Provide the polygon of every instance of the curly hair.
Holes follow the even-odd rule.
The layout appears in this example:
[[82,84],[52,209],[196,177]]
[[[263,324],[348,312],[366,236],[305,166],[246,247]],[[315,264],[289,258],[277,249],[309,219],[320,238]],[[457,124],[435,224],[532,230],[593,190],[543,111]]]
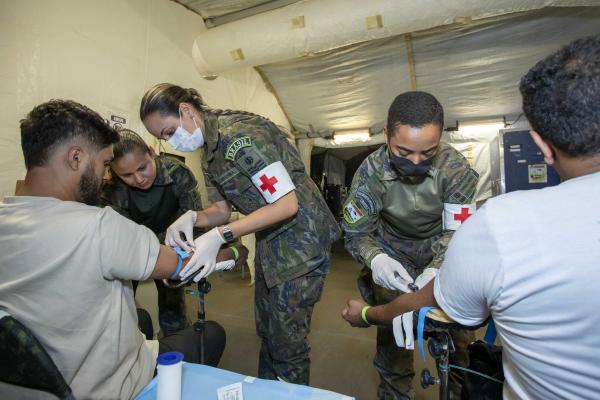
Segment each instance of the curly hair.
[[520,81],[520,90],[523,100],[523,110],[533,129],[543,138],[568,155],[575,157],[583,157],[600,153],[600,35],[577,40],[565,46],[558,51],[537,63]]
[[395,129],[396,125],[400,124],[420,128],[427,124],[431,124],[439,125],[441,130],[444,124],[444,116],[443,107],[435,97],[427,92],[417,91],[410,91],[401,94],[396,97],[389,108],[387,123],[387,131],[389,135],[393,134]]
[[119,137],[117,131],[110,127],[99,114],[85,106],[74,101],[57,99],[43,103],[33,108],[26,117],[20,121],[21,143],[26,167],[28,170],[34,167],[43,166],[47,163],[56,147],[68,141],[78,138],[82,139],[95,150],[103,148],[118,141]]

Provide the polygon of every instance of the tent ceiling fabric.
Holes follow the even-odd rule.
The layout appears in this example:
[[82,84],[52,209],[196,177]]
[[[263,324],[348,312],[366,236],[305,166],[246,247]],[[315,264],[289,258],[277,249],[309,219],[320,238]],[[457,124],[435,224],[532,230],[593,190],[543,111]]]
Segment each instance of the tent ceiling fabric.
[[[518,83],[522,75],[538,61],[574,39],[593,34],[600,34],[600,7],[576,7],[572,8],[550,8],[519,14],[515,14],[464,25],[455,25],[412,34],[418,89],[430,92],[438,98],[445,108],[446,124],[454,125],[455,120],[519,115],[521,107]],[[399,36],[371,41],[319,55],[285,62],[264,65],[260,68],[273,86],[296,130],[307,132],[314,130],[326,136],[336,129],[372,128],[372,132],[380,132],[387,116],[387,109],[396,95],[411,89],[404,36]]]
[[173,0],[179,3],[201,15],[204,20],[221,17],[227,15],[237,13],[260,6],[265,6],[271,3],[276,7],[278,2],[273,0]]
[[288,114],[295,129],[310,131],[310,125],[323,136],[329,136],[332,130],[359,128],[369,128],[381,122],[379,110],[386,110],[393,96],[410,86],[404,41],[395,39],[385,39],[361,44],[352,47],[311,58],[304,58],[297,61],[262,66],[261,70],[267,75]]

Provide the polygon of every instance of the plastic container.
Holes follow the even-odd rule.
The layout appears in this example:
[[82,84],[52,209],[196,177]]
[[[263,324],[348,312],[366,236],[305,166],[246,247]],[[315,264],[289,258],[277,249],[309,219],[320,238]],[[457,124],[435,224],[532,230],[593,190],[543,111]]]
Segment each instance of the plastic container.
[[183,353],[173,351],[160,354],[157,359],[157,400],[181,400],[182,375],[183,357]]

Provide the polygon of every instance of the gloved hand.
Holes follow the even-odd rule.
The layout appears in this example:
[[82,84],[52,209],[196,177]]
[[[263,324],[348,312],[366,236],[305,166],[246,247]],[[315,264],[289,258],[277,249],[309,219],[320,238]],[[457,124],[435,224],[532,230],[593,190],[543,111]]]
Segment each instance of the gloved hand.
[[426,268],[415,280],[415,285],[420,289],[421,289],[425,286],[437,275],[438,269],[434,268]]
[[393,323],[393,332],[396,343],[398,347],[405,348],[409,350],[413,350],[414,348],[413,316],[413,311],[411,311],[400,315],[394,318]]
[[[196,211],[190,210],[183,214],[167,228],[165,239],[165,245],[169,246],[173,248],[178,247],[189,253],[192,249],[194,244],[193,237],[193,230],[197,217]],[[185,241],[181,239],[180,233],[184,233]]]
[[381,253],[374,257],[371,263],[372,276],[375,283],[387,289],[394,290],[399,290],[405,292],[410,292],[410,291],[407,285],[413,282],[412,278],[405,269],[400,262],[395,260],[384,253]]
[[203,267],[203,270],[194,277],[194,281],[198,281],[203,278],[209,275],[216,270],[216,257],[221,246],[226,241],[222,237],[217,228],[216,227],[195,239],[194,244],[195,248],[194,253],[185,268],[181,271],[180,276],[182,280],[187,278],[187,277]]

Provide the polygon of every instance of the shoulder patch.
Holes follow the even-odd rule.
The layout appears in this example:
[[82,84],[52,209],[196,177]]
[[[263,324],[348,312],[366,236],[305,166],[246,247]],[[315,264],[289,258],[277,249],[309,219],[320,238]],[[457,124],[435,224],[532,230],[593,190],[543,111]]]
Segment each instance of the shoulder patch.
[[255,146],[243,149],[240,149],[236,155],[233,161],[241,170],[246,172],[248,176],[252,176],[261,170],[267,167],[268,164],[260,153]]
[[362,207],[367,214],[372,215],[377,214],[377,207],[375,201],[369,192],[364,191],[360,190],[356,192],[354,196],[356,200]]
[[364,211],[360,209],[356,203],[352,200],[347,203],[344,207],[344,219],[350,224],[354,224],[366,217],[366,215]]
[[250,147],[252,145],[251,136],[243,136],[232,141],[227,148],[225,154],[226,159],[231,161],[235,160],[235,158],[239,150],[246,147]]

